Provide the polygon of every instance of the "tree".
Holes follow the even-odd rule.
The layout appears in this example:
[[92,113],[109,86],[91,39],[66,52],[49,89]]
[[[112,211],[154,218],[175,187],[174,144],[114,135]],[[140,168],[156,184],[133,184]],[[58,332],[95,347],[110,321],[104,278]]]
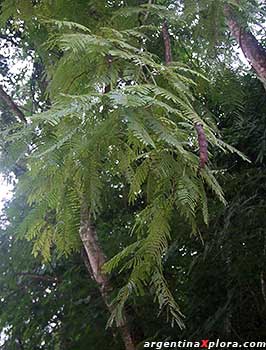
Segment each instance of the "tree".
[[[204,12],[216,9],[212,1],[204,1],[203,7],[198,6],[194,12],[188,13],[188,9],[196,3],[184,2],[184,11],[178,16],[175,11],[179,4],[168,7],[132,1],[125,4],[118,2],[85,2],[80,0],[73,4],[53,3],[49,1],[14,3],[7,1],[2,2],[2,21],[8,24],[9,37],[14,37],[14,29],[20,27],[21,37],[17,46],[33,57],[33,76],[24,84],[30,88],[25,92],[25,100],[31,95],[30,112],[24,111],[3,88],[2,96],[12,112],[23,115],[21,123],[7,122],[3,129],[3,150],[6,173],[18,168],[16,194],[23,193],[29,208],[22,221],[16,225],[16,234],[31,241],[35,257],[42,256],[45,265],[52,259],[63,259],[77,254],[83,245],[85,266],[98,286],[104,302],[111,314],[108,325],[115,324],[120,329],[126,349],[135,349],[136,333],[131,315],[135,305],[135,296],[153,295],[170,319],[177,322],[180,328],[184,327],[183,315],[176,299],[186,308],[185,290],[180,297],[175,292],[173,278],[167,283],[164,273],[171,250],[168,245],[178,237],[177,226],[181,228],[185,247],[195,243],[190,237],[189,233],[205,232],[208,219],[207,195],[212,198],[210,190],[224,203],[223,192],[207,163],[208,151],[220,155],[221,151],[229,151],[245,158],[241,153],[221,140],[219,130],[227,99],[219,95],[214,87],[221,74],[229,74],[225,66],[231,69],[233,46],[217,24],[221,35],[214,46],[208,30],[201,39],[196,29],[205,21]],[[115,250],[108,254],[108,258],[114,257],[107,262],[102,248],[107,236],[116,238],[117,227],[134,231],[136,239],[120,240]],[[104,215],[117,206],[116,216],[124,207],[131,219],[106,232],[100,229],[111,217]],[[239,112],[237,91],[233,90],[239,81],[229,80],[223,91],[234,99],[233,112]],[[228,47],[228,53],[223,62],[219,63],[220,48],[217,42],[221,42]],[[183,277],[188,284],[187,270],[190,260],[186,258]],[[109,278],[109,274],[123,276],[118,283]],[[223,8],[224,2],[217,7],[220,12]],[[215,64],[212,69],[208,68],[211,61]],[[213,217],[221,210],[219,205]],[[32,109],[37,113],[31,116]],[[163,5],[170,5],[166,0]]]

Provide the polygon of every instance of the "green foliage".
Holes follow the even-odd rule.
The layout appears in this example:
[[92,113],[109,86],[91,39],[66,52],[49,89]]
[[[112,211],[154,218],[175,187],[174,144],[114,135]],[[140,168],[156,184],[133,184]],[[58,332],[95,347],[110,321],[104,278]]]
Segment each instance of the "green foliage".
[[[122,308],[132,293],[143,294],[146,287],[151,287],[161,309],[165,309],[168,315],[183,328],[179,309],[174,301],[163,277],[162,256],[166,253],[171,236],[170,218],[177,210],[190,224],[195,234],[197,217],[200,209],[207,224],[208,213],[204,183],[208,184],[223,202],[223,192],[209,170],[198,174],[198,159],[196,155],[194,123],[202,123],[210,144],[224,149],[224,145],[217,139],[209,121],[204,119],[204,115],[199,115],[193,105],[195,98],[192,93],[196,79],[205,79],[202,75],[181,63],[174,62],[166,67],[159,57],[147,50],[145,42],[136,38],[142,37],[143,32],[138,32],[135,27],[120,31],[111,27],[98,27],[96,35],[92,29],[64,20],[45,23],[53,23],[61,32],[55,36],[53,31],[46,46],[48,50],[58,50],[62,56],[49,71],[51,82],[48,90],[54,103],[49,110],[31,117],[31,124],[27,127],[31,134],[37,127],[41,134],[34,139],[34,146],[27,158],[28,170],[19,184],[33,210],[24,220],[18,234],[34,241],[33,255],[42,254],[45,261],[50,260],[51,250],[55,245],[58,256],[68,255],[80,248],[78,233],[80,204],[84,194],[91,212],[95,217],[103,209],[101,203],[105,192],[111,190],[110,170],[116,166],[120,176],[125,176],[129,186],[129,201],[134,204],[138,197],[144,201],[144,208],[136,214],[136,229],[143,242],[135,247],[135,256],[122,265],[122,270],[130,270],[129,281],[119,292],[115,302],[116,307],[110,323],[115,319],[120,324]],[[113,272],[112,260],[108,265],[108,272]],[[115,257],[115,266],[121,264]]]
[[[214,287],[217,298],[222,295],[223,305],[214,303],[207,307],[208,301],[202,300],[202,311],[205,307],[211,316],[202,327],[198,326],[197,306],[201,303],[193,289],[191,298],[198,301],[191,306],[188,297],[190,286],[199,286],[197,274],[204,277],[208,269],[215,280],[218,271],[221,276],[226,273],[222,268],[225,258],[215,261],[217,254],[225,254],[224,241],[216,238],[224,234],[231,223],[217,228],[216,216],[230,221],[232,212],[249,209],[249,199],[244,196],[230,201],[230,176],[226,183],[220,175],[229,172],[232,177],[237,176],[229,167],[251,167],[242,152],[262,166],[265,156],[264,133],[262,124],[265,102],[263,98],[258,105],[250,103],[263,93],[255,83],[254,95],[247,77],[230,66],[233,60],[232,43],[227,40],[222,13],[223,2],[205,1],[200,2],[184,1],[184,12],[166,1],[155,4],[142,4],[138,1],[129,1],[125,7],[118,1],[83,1],[48,1],[2,1],[2,18],[3,24],[12,17],[11,32],[19,22],[22,27],[22,46],[27,53],[29,44],[34,52],[31,57],[42,66],[34,92],[38,101],[35,114],[27,113],[29,124],[23,127],[6,115],[7,124],[2,127],[1,155],[7,173],[22,164],[22,168],[15,191],[15,198],[26,197],[23,207],[27,207],[20,220],[11,226],[13,235],[20,239],[26,238],[29,242],[17,241],[13,247],[24,246],[33,253],[39,265],[32,270],[38,272],[39,266],[48,266],[51,262],[57,264],[66,292],[63,303],[51,308],[50,316],[44,317],[46,324],[59,307],[69,308],[69,317],[61,314],[51,343],[46,340],[48,332],[43,329],[35,334],[45,334],[46,348],[68,347],[61,342],[67,332],[71,334],[70,346],[80,348],[96,343],[92,340],[86,341],[77,326],[89,333],[77,314],[81,309],[67,305],[68,291],[67,284],[73,277],[61,271],[67,269],[82,248],[79,236],[80,210],[84,197],[100,239],[110,259],[103,268],[106,272],[116,277],[112,304],[114,308],[107,325],[121,324],[124,310],[133,305],[140,320],[145,312],[138,310],[139,305],[154,317],[157,313],[150,304],[151,298],[157,302],[160,314],[165,314],[172,325],[184,329],[184,313],[189,315],[189,326],[186,334],[190,337],[203,331],[211,332],[226,313],[231,302],[229,289],[228,295],[219,292],[219,288],[228,287],[226,278],[219,280]],[[194,123],[202,123],[208,141],[210,161],[207,167],[199,171],[198,146]],[[166,66],[163,61],[163,43],[160,33],[162,22],[166,15],[169,20],[173,56],[179,59]],[[23,327],[22,337],[33,344],[34,327],[27,333]],[[145,336],[153,337],[159,326],[156,320],[150,330],[145,329]],[[12,325],[12,319],[3,317],[2,327]],[[53,297],[61,299],[61,287],[56,287]],[[71,315],[75,314],[75,326],[72,334],[70,325]],[[214,266],[206,266],[205,258],[210,255]],[[220,55],[222,44],[229,48],[227,54]],[[221,130],[223,126],[228,144],[221,139]],[[83,281],[77,280],[77,289],[87,284]],[[235,193],[242,188],[241,181],[236,183]],[[249,6],[249,2],[242,2],[242,11]],[[89,307],[92,314],[99,304]],[[15,328],[26,320],[19,318]],[[164,325],[165,333],[174,334]],[[10,339],[16,339],[15,333],[10,332]],[[259,141],[258,146],[251,142],[254,138]],[[226,202],[223,191],[229,194]],[[216,180],[219,175],[223,186]],[[247,207],[240,205],[242,198]],[[223,153],[229,153],[228,158],[224,158]],[[80,299],[86,298],[82,291]]]

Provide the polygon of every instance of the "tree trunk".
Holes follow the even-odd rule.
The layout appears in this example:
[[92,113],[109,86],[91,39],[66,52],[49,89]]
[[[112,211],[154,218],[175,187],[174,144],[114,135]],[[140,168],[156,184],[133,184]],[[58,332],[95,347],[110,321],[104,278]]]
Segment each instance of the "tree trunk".
[[[106,262],[106,258],[100,245],[98,240],[97,233],[95,228],[92,224],[90,218],[90,213],[86,204],[85,201],[82,203],[81,214],[80,237],[84,247],[88,259],[89,265],[85,264],[88,271],[99,287],[100,293],[105,304],[110,314],[113,310],[113,309],[108,300],[112,287],[109,281],[108,277],[102,270],[102,265]],[[124,343],[126,350],[135,350],[135,347],[132,335],[129,329],[126,314],[123,315],[123,320],[117,327],[120,333]]]
[[228,26],[232,34],[237,41],[243,53],[254,69],[259,77],[265,85],[266,79],[266,49],[262,47],[258,41],[252,33],[241,26],[238,21],[231,7],[227,3],[224,7],[224,13],[227,20]]

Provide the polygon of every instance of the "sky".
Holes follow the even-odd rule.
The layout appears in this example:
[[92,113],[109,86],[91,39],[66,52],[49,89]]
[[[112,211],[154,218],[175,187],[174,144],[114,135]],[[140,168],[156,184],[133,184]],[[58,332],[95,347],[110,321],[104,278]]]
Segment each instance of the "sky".
[[4,176],[0,175],[0,212],[2,211],[4,204],[7,200],[11,199],[12,195],[12,185],[7,183],[7,181],[2,177]]
[[[25,58],[21,53],[22,51],[15,48],[9,43],[5,39],[1,39],[0,46],[0,58],[6,59],[8,66],[9,73],[14,76],[20,76],[23,71],[24,78],[19,82],[22,87],[30,77],[33,69],[33,65],[31,57]],[[11,193],[13,186],[7,182],[1,174],[1,168],[0,171],[0,214],[4,206],[4,203],[12,197],[12,193]],[[12,87],[0,73],[0,83],[4,88],[9,95],[12,91]],[[15,101],[19,104],[20,101]],[[0,119],[1,117],[1,110],[0,112]]]

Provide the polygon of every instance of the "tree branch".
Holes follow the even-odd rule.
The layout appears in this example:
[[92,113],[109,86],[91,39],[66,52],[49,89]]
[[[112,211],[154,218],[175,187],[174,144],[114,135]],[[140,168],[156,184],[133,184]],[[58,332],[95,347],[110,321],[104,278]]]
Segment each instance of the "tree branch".
[[234,36],[238,43],[243,53],[252,66],[256,72],[259,78],[264,82],[266,81],[266,49],[262,46],[251,32],[240,25],[231,7],[227,3],[224,7],[224,13],[227,20],[228,26],[230,30],[232,35]]
[[50,282],[57,283],[59,282],[59,278],[57,277],[50,276],[46,275],[39,275],[37,274],[25,273],[22,272],[17,274],[19,276],[23,276],[28,277],[32,279],[45,281]]
[[199,151],[200,155],[199,171],[204,168],[208,160],[208,145],[205,133],[203,127],[203,125],[199,123],[196,123],[195,126],[197,132],[198,138]]
[[166,19],[164,19],[162,28],[162,32],[164,44],[165,50],[165,62],[167,65],[171,63],[172,61],[171,45],[169,32],[168,29],[168,25]]
[[[197,132],[198,138],[199,151],[200,155],[200,159],[198,171],[199,171],[204,168],[208,160],[208,145],[205,133],[203,127],[203,125],[199,123],[195,123],[195,128]],[[172,58],[171,45],[167,22],[165,18],[163,24],[162,28],[162,32],[165,49],[165,61],[166,65],[168,65],[172,62]]]
[[27,124],[27,121],[25,115],[22,111],[13,100],[4,90],[1,85],[0,88],[0,99],[2,99],[10,109],[20,120],[22,122],[26,124]]

